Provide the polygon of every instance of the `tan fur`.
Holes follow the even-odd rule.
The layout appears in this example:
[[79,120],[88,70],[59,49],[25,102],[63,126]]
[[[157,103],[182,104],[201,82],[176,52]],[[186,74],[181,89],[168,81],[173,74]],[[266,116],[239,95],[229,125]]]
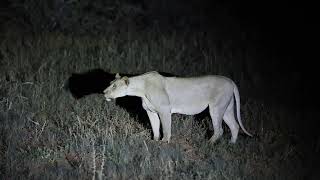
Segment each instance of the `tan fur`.
[[142,107],[146,110],[150,120],[155,140],[159,140],[160,130],[160,122],[163,130],[163,141],[169,142],[171,137],[171,114],[175,113],[191,115],[197,114],[209,107],[210,116],[211,116],[214,129],[214,134],[209,141],[214,142],[223,135],[222,122],[223,120],[229,127],[232,135],[231,142],[235,143],[237,139],[239,128],[239,126],[235,118],[234,109],[236,106],[237,114],[237,118],[241,128],[247,135],[252,136],[251,134],[246,131],[241,121],[240,114],[240,99],[238,89],[234,82],[228,78],[221,76],[216,76],[212,75],[197,77],[186,78],[170,77],[165,77],[154,71],[133,77],[125,77],[121,78],[117,73],[116,79],[111,83],[109,87],[104,90],[106,100],[110,101],[112,99],[125,96],[137,96],[142,98]]

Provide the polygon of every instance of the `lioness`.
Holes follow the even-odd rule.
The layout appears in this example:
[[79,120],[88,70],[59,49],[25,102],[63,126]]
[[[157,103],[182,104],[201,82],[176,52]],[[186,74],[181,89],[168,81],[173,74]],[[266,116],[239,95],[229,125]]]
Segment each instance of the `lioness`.
[[104,90],[104,95],[107,101],[120,97],[127,96],[137,96],[142,98],[142,107],[146,110],[151,123],[154,139],[158,141],[160,133],[160,121],[163,129],[163,141],[170,142],[171,134],[171,113],[177,113],[191,115],[197,114],[203,111],[209,106],[209,110],[214,130],[214,135],[210,138],[210,142],[214,142],[223,135],[222,120],[227,124],[231,131],[231,142],[235,143],[237,139],[239,128],[237,121],[235,120],[234,107],[236,101],[237,119],[242,129],[247,135],[252,136],[251,134],[246,131],[241,121],[240,114],[240,99],[238,89],[234,82],[226,77],[210,75],[206,76],[186,78],[170,77],[165,77],[154,71],[129,78],[125,76],[121,78],[117,73],[116,79],[109,84],[111,85]]

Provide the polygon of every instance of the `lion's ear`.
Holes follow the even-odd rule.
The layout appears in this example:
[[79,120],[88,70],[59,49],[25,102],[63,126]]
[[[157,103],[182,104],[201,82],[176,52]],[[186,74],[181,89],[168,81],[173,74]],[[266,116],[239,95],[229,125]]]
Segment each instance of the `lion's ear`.
[[129,78],[126,76],[125,75],[122,79],[124,80],[126,85],[129,85]]
[[120,79],[121,77],[118,72],[115,77],[116,79]]

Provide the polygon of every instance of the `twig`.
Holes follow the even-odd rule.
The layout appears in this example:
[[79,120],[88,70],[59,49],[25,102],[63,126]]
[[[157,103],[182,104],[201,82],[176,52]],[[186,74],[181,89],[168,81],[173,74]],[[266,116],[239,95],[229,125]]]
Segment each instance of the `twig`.
[[95,144],[93,139],[92,146],[92,153],[93,167],[92,166],[93,170],[93,173],[92,180],[95,180],[96,168],[96,157]]
[[35,124],[36,125],[40,125],[38,122],[34,121],[29,117],[27,117],[27,120]]
[[105,155],[106,147],[105,149],[105,144],[103,144],[102,155],[102,161],[100,166],[100,170],[97,172],[98,176],[98,179],[101,180],[103,179],[103,171],[105,163],[105,157],[106,159]]
[[39,138],[43,131],[46,124],[46,121],[45,121],[42,127],[40,132],[37,137],[37,140]]

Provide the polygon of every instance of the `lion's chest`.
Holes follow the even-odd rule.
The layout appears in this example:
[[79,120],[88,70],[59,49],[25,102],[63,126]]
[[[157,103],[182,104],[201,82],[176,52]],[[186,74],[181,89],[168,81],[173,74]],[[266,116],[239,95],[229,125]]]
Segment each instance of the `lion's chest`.
[[155,105],[151,105],[153,104],[146,98],[142,98],[142,104],[143,108],[147,111],[156,112],[156,110],[154,106]]

